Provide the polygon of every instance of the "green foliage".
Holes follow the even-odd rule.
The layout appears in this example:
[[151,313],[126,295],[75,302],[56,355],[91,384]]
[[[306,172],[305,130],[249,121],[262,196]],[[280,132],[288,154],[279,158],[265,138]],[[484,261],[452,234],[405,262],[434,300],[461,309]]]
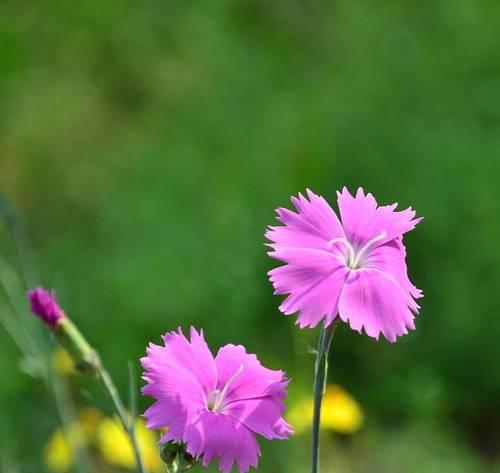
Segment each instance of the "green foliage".
[[[434,422],[437,418],[458,428],[464,438],[485,436],[498,446],[499,428],[500,371],[496,367],[500,329],[496,299],[500,270],[500,203],[497,180],[500,173],[499,40],[500,12],[497,0],[433,0],[429,2],[311,1],[266,2],[262,0],[179,2],[20,2],[6,0],[0,7],[0,184],[30,228],[44,284],[56,287],[62,304],[101,353],[125,392],[127,381],[126,359],[138,360],[147,342],[180,325],[203,327],[212,348],[226,342],[243,343],[271,366],[286,368],[300,392],[311,382],[313,358],[305,354],[317,335],[299,331],[281,314],[264,273],[275,264],[265,256],[263,229],[274,221],[273,208],[289,205],[288,196],[309,187],[335,203],[336,188],[364,186],[382,202],[398,201],[402,207],[411,205],[426,219],[407,239],[410,275],[425,294],[416,331],[395,345],[369,340],[340,327],[333,342],[331,378],[348,387],[374,419],[384,422]],[[15,438],[24,438],[39,396],[15,367],[16,355],[5,334],[0,334],[2,420],[19,428]],[[21,398],[27,410],[11,408]],[[34,442],[42,436],[37,426]]]

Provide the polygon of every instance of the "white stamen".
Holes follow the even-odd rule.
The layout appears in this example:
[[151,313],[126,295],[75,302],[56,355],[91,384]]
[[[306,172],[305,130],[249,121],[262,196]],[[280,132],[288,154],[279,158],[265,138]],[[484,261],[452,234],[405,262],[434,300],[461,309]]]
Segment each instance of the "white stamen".
[[351,267],[351,265],[355,258],[355,253],[354,249],[350,243],[344,238],[335,238],[331,240],[330,240],[327,245],[329,248],[336,244],[337,243],[342,243],[346,248],[348,253],[348,257],[346,262],[349,267]]
[[338,243],[344,245],[347,251],[347,255],[344,255],[345,260],[345,264],[351,269],[358,269],[362,263],[362,258],[373,248],[375,244],[387,237],[386,231],[382,231],[380,234],[371,239],[362,246],[359,250],[355,250],[353,246],[346,239],[341,237],[332,239],[327,243],[327,247],[330,248]]
[[208,394],[207,399],[207,409],[211,411],[213,411],[215,406],[216,405],[218,400],[221,393],[221,391],[217,389]]
[[218,412],[222,406],[224,399],[225,395],[227,394],[228,390],[231,385],[242,372],[244,370],[244,366],[245,365],[241,364],[238,369],[227,382],[222,390],[223,391],[216,390],[209,394],[207,401],[207,405],[208,409],[214,412]]
[[362,258],[375,244],[387,237],[387,233],[383,230],[381,233],[370,240],[358,251],[353,261],[352,265],[348,265],[353,269],[358,268]]

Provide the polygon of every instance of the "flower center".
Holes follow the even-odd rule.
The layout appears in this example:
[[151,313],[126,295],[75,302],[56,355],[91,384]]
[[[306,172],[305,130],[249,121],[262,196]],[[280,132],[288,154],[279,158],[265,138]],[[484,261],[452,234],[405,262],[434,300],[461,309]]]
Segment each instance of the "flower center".
[[359,248],[355,249],[351,243],[344,238],[335,238],[329,241],[327,245],[330,248],[336,245],[343,245],[345,252],[343,252],[341,258],[350,269],[354,270],[363,267],[364,259],[370,251],[375,247],[377,243],[383,240],[387,237],[387,233],[383,230],[380,234],[371,239]]
[[206,403],[208,411],[217,412],[221,412],[224,407],[224,399],[231,385],[242,372],[244,368],[244,364],[241,364],[238,369],[226,383],[222,390],[216,389],[208,394]]

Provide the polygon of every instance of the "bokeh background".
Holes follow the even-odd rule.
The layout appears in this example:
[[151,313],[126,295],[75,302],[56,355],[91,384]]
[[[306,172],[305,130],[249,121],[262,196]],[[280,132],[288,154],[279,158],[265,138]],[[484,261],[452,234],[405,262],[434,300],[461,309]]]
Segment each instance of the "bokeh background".
[[[346,184],[352,191],[362,185],[382,202],[414,207],[426,219],[407,238],[409,276],[425,293],[416,331],[393,344],[373,340],[342,327],[336,333],[330,363],[330,381],[341,385],[364,411],[364,425],[351,436],[326,429],[323,436],[322,455],[325,473],[500,472],[500,328],[498,302],[500,275],[500,57],[499,53],[500,3],[496,0],[431,0],[424,2],[353,0],[300,0],[277,1],[251,0],[122,2],[87,0],[80,2],[6,0],[0,3],[0,187],[6,207],[16,216],[25,267],[31,281],[56,288],[62,305],[101,353],[124,394],[128,387],[127,359],[136,363],[149,341],[178,326],[204,327],[211,348],[230,342],[244,344],[270,367],[285,369],[292,378],[289,406],[310,395],[314,357],[310,353],[318,331],[299,330],[279,312],[265,273],[276,264],[266,256],[263,233],[278,206],[289,206],[289,196],[309,187],[335,204],[335,191]],[[3,471],[38,472],[45,468],[43,451],[59,422],[51,392],[23,369],[21,353],[3,329],[0,333],[0,446]],[[288,442],[263,442],[262,472],[308,472],[309,436],[306,431]],[[110,409],[86,381],[70,380],[77,410],[98,403],[104,412]],[[4,277],[21,272],[7,224],[0,239]],[[16,301],[22,318],[29,318],[19,291]],[[30,320],[25,330],[37,330]],[[141,398],[140,410],[150,402]]]

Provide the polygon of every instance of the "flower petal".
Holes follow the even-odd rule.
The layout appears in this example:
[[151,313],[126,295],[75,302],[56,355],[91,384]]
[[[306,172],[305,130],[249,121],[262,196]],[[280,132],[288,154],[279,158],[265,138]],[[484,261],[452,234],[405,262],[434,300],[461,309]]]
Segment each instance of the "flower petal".
[[229,473],[234,462],[236,461],[239,472],[244,473],[248,471],[251,466],[257,467],[260,450],[254,434],[245,426],[233,417],[218,413],[204,411],[194,423],[187,428],[183,440],[186,444],[188,452],[196,458],[202,457],[202,464],[206,467],[216,457],[219,461],[218,469],[224,473]]
[[308,189],[307,194],[309,200],[301,194],[291,199],[296,208],[298,213],[282,208],[277,209],[277,219],[285,225],[270,227],[266,233],[266,237],[273,242],[270,246],[274,248],[279,246],[284,247],[307,248],[328,249],[328,242],[334,238],[344,237],[344,232],[337,216],[333,210],[323,197],[318,196]]
[[[283,371],[272,370],[262,366],[256,356],[252,354],[248,354],[243,346],[229,344],[220,348],[215,359],[218,375],[218,389],[222,390],[233,376],[239,371],[241,371],[231,383],[226,393],[225,397],[226,403],[239,400],[262,397],[268,395],[286,396],[285,386],[281,384],[286,379]],[[239,367],[243,367],[242,371]]]
[[143,394],[154,397],[158,401],[145,412],[148,428],[155,428],[170,427],[163,441],[172,440],[180,440],[186,426],[200,410],[205,407],[207,393],[216,388],[217,376],[214,359],[203,338],[203,333],[198,334],[195,330],[191,328],[191,342],[187,340],[179,328],[178,332],[170,332],[163,336],[165,346],[150,344],[147,350],[147,356],[140,359],[145,371],[143,377],[148,383],[142,390]]
[[308,326],[315,327],[323,318],[328,326],[333,321],[338,311],[338,300],[345,278],[349,271],[344,262],[340,253],[330,252],[319,250],[286,248],[269,253],[274,257],[289,263],[289,264],[271,270],[268,274],[277,294],[291,294],[281,305],[280,310],[287,315],[300,311],[297,322],[301,328]]
[[199,406],[181,399],[180,397],[176,398],[167,397],[157,401],[145,411],[144,416],[147,420],[146,427],[150,429],[163,429],[168,427],[167,431],[161,436],[160,443],[165,443],[172,440],[176,442],[181,442],[186,428],[196,417],[200,410]]
[[268,396],[263,398],[258,398],[232,402],[226,406],[224,412],[236,418],[250,429],[268,439],[287,439],[293,432],[289,424],[282,417],[285,407],[282,399],[275,396]]
[[191,402],[203,403],[205,396],[204,390],[198,380],[185,370],[182,365],[178,364],[175,357],[172,357],[167,348],[150,343],[147,349],[147,356],[140,359],[142,365],[146,370],[143,377],[148,383],[143,389],[143,393],[160,399],[167,397],[172,398],[180,397]]
[[177,332],[169,332],[162,337],[168,352],[168,357],[192,375],[199,383],[202,387],[205,393],[212,391],[216,383],[217,376],[214,358],[204,339],[203,331],[198,332],[192,327],[190,328],[190,341],[188,341],[179,328]]
[[352,329],[361,332],[362,327],[368,335],[378,339],[380,332],[390,341],[394,342],[398,336],[407,333],[407,329],[414,329],[413,315],[409,307],[406,293],[395,281],[391,276],[377,269],[368,268],[352,271],[346,280],[339,302],[339,313],[342,320],[349,323]]
[[366,267],[373,267],[379,269],[384,272],[391,275],[401,288],[408,292],[408,304],[413,311],[418,313],[419,306],[413,300],[423,297],[422,291],[415,287],[408,278],[407,266],[405,261],[406,255],[406,250],[402,242],[402,238],[398,238],[374,249],[370,254],[366,261]]
[[365,194],[362,188],[358,188],[355,198],[351,195],[345,186],[341,193],[337,192],[338,200],[338,204],[341,216],[343,227],[347,238],[354,247],[361,247],[363,244],[385,232],[386,236],[378,241],[379,245],[394,239],[411,230],[422,220],[420,218],[415,219],[415,212],[410,208],[400,211],[395,211],[397,204],[377,207],[377,202],[371,193]]

